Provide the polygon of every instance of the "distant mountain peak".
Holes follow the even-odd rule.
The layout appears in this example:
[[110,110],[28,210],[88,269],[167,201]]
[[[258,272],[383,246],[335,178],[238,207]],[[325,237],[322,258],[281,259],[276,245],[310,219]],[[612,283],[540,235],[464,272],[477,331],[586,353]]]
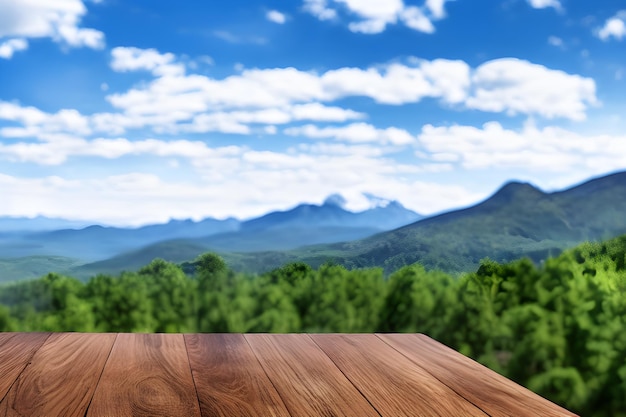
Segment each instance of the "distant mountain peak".
[[363,193],[363,196],[367,199],[370,204],[370,208],[384,208],[388,206],[393,203],[399,204],[397,201],[388,199],[374,195],[370,193]]
[[524,198],[528,197],[535,196],[535,197],[545,195],[543,191],[535,186],[527,182],[514,181],[510,181],[503,185],[491,198],[494,199],[503,199],[510,200],[516,198]]
[[341,194],[336,193],[328,196],[325,200],[323,204],[325,206],[335,206],[341,208],[345,208],[347,201]]

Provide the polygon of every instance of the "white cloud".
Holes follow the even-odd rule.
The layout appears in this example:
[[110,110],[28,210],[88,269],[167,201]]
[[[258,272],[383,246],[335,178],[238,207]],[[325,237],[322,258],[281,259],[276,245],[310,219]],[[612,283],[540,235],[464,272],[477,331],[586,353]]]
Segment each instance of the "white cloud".
[[426,16],[420,8],[416,7],[407,7],[401,12],[400,16],[405,25],[410,28],[421,32],[428,33],[435,33],[435,28],[433,24],[430,19]]
[[316,17],[320,20],[331,20],[337,18],[337,11],[327,6],[329,5],[327,0],[304,0],[304,4],[303,9]]
[[0,119],[19,122],[27,125],[41,123],[46,119],[47,114],[34,107],[23,107],[17,104],[1,101],[0,102]]
[[88,11],[81,0],[32,0],[10,1],[0,1],[0,39],[7,37],[16,37],[21,39],[32,38],[50,38],[56,42],[62,42],[72,47],[85,47],[100,49],[104,47],[104,34],[99,30],[78,27],[82,18]]
[[176,75],[183,75],[185,71],[183,64],[175,64],[176,57],[170,53],[161,54],[156,49],[143,49],[132,47],[116,47],[111,52],[112,57],[111,66],[112,69],[119,72],[124,72],[142,70],[146,70],[152,72],[155,76]]
[[22,137],[36,137],[47,134],[64,133],[69,132],[79,134],[87,135],[91,133],[88,118],[82,115],[77,111],[73,109],[63,109],[54,114],[45,113],[33,107],[23,107],[17,104],[6,102],[0,100],[0,120],[7,120],[20,123],[21,127],[16,126],[0,128],[0,135],[7,137],[21,138]]
[[549,36],[548,40],[548,44],[549,44],[556,47],[563,48],[564,46],[564,41],[560,38],[556,36]]
[[355,119],[362,119],[366,115],[354,111],[337,107],[327,107],[317,103],[311,103],[277,108],[271,108],[260,110],[207,113],[196,116],[190,125],[183,125],[179,130],[200,133],[215,131],[246,134],[251,132],[248,124],[282,125],[296,121],[308,120],[330,122],[342,122]]
[[[379,103],[396,105],[413,102],[417,102],[426,97],[441,98],[445,101],[459,102],[459,92],[465,90],[469,82],[469,67],[461,61],[440,60],[430,61],[419,60],[416,66],[409,66],[401,64],[390,64],[381,69],[370,68],[366,70],[355,68],[345,68],[329,71],[321,76],[322,86],[331,99],[352,96],[363,96],[372,98]],[[441,72],[437,73],[432,70],[436,67]]]
[[15,52],[26,50],[28,47],[28,43],[25,39],[21,38],[13,38],[15,39],[10,39],[4,42],[0,43],[0,58],[11,59]]
[[276,10],[271,10],[266,13],[266,17],[268,20],[278,24],[284,24],[286,21],[286,15]]
[[219,79],[197,74],[187,74],[185,68],[173,54],[135,48],[119,47],[112,50],[111,67],[117,71],[149,71],[154,78],[150,83],[143,82],[126,91],[109,94],[105,99],[120,111],[83,116],[75,110],[65,109],[51,115],[34,108],[0,101],[0,119],[16,122],[17,126],[5,126],[0,133],[6,137],[28,137],[45,141],[45,135],[62,133],[81,136],[98,134],[123,135],[127,130],[147,128],[161,134],[220,132],[238,134],[260,133],[265,127],[256,125],[278,126],[298,121],[337,122],[364,119],[368,115],[356,111],[326,104],[347,98],[364,97],[386,105],[402,105],[432,98],[461,110],[465,107],[490,112],[536,115],[546,118],[585,119],[587,107],[598,104],[593,80],[516,59],[502,59],[489,61],[472,70],[465,62],[440,59],[430,61],[412,58],[405,63],[393,63],[367,68],[341,68],[320,73],[289,68],[244,69],[238,74]]
[[596,97],[596,88],[594,80],[556,70],[552,70],[540,65],[514,58],[508,58],[490,61],[478,67],[473,76],[472,82],[474,91],[472,96],[466,102],[468,107],[485,111],[500,112],[506,112],[510,114],[536,114],[546,118],[564,117],[574,120],[582,120],[586,118],[586,110],[588,106],[598,104]]
[[399,12],[403,11],[404,5],[402,0],[389,0],[385,1],[369,0],[334,0],[338,3],[344,4],[349,9],[360,16],[366,19],[384,20],[386,21],[393,22]]
[[[158,77],[149,84],[138,86],[124,93],[111,94],[106,98],[113,106],[123,111],[127,118],[137,121],[136,125],[154,122],[169,128],[173,124],[190,121],[201,116],[202,120],[221,118],[230,110],[242,109],[249,113],[253,109],[277,109],[283,111],[292,110],[291,119],[304,120],[344,121],[365,116],[354,111],[324,106],[318,102],[332,101],[351,96],[362,96],[369,97],[380,103],[399,104],[418,101],[425,97],[438,97],[451,102],[460,102],[469,82],[469,67],[460,61],[437,60],[432,62],[423,61],[414,66],[393,64],[380,68],[343,68],[320,74],[288,68],[242,70],[241,74],[231,76],[220,80],[198,75],[175,75]],[[120,60],[119,68],[161,68],[153,62],[164,55],[157,54],[148,64],[137,60]],[[228,131],[243,131],[242,127],[237,125]],[[158,65],[170,65],[170,59]],[[274,125],[275,119],[268,122]]]
[[626,36],[626,10],[624,10],[619,12],[613,17],[607,20],[602,28],[598,29],[596,33],[599,38],[604,41],[608,41],[612,37],[616,39],[616,40],[620,40]]
[[285,134],[293,136],[303,136],[311,138],[330,138],[355,143],[369,143],[373,142],[383,145],[396,145],[401,146],[413,144],[415,139],[412,135],[405,130],[392,127],[384,129],[378,129],[370,124],[362,123],[354,123],[346,126],[321,128],[311,124],[299,127],[288,128],[284,130]]
[[[386,199],[400,199],[406,206],[428,213],[474,201],[480,196],[458,187],[420,181],[414,177],[421,172],[419,166],[402,164],[392,159],[382,157],[379,149],[364,144],[354,145],[343,144],[331,145],[317,144],[314,152],[309,149],[296,149],[286,153],[232,147],[212,149],[200,142],[178,141],[173,143],[151,140],[134,143],[119,139],[81,144],[80,151],[112,156],[126,153],[159,155],[169,161],[173,158],[184,158],[190,160],[197,171],[193,181],[182,182],[137,171],[102,178],[82,179],[51,177],[35,179],[18,178],[0,174],[0,194],[5,196],[0,211],[0,215],[42,215],[101,221],[120,224],[135,224],[165,221],[172,217],[181,218],[213,216],[223,217],[233,215],[244,217],[259,215],[271,210],[286,209],[302,201],[320,202],[331,193],[340,192],[348,199],[348,209],[366,209],[367,202],[363,201],[362,193],[374,194]],[[161,174],[167,176],[167,170],[161,169]],[[425,171],[432,168],[424,165]]]
[[420,61],[420,67],[425,77],[432,85],[435,93],[433,96],[442,98],[444,102],[453,104],[462,102],[467,99],[469,89],[471,85],[470,68],[464,61],[454,61],[442,59],[436,59],[432,61]]
[[531,7],[538,9],[549,8],[547,7],[552,7],[558,10],[562,10],[562,6],[559,0],[527,0]]
[[368,0],[335,0],[337,3],[342,3],[353,13],[363,20],[356,22],[349,23],[349,29],[354,32],[361,33],[374,34],[383,32],[388,24],[395,24],[404,7],[402,0],[388,0],[384,1]]
[[[397,63],[364,69],[358,68],[341,68],[320,74],[289,68],[259,69],[242,70],[240,74],[218,80],[199,75],[182,75],[156,78],[152,83],[121,94],[112,94],[106,98],[116,107],[134,115],[173,115],[177,109],[181,119],[188,119],[199,113],[222,111],[231,108],[282,108],[298,103],[329,101],[358,96],[371,98],[379,103],[396,105],[418,102],[424,98],[440,98],[444,103],[459,104],[482,111],[534,114],[549,118],[564,117],[576,120],[584,119],[587,106],[597,104],[593,80],[517,59],[509,58],[486,62],[472,72],[465,62],[440,59],[430,61],[414,59],[410,65]],[[160,68],[153,63],[157,58],[164,59],[162,65],[171,65],[173,57],[156,53],[148,68]],[[471,89],[473,94],[467,97]]]
[[492,168],[511,169],[522,169],[527,172],[547,172],[567,174],[577,172],[587,176],[623,168],[626,164],[626,136],[594,135],[583,135],[557,127],[536,128],[532,123],[528,123],[520,130],[505,129],[498,122],[490,122],[480,128],[471,126],[460,126],[438,127],[426,124],[418,136],[418,142],[433,160],[454,162],[466,169],[488,169]]
[[317,103],[310,103],[308,104],[294,105],[290,110],[293,120],[309,120],[316,121],[339,122],[343,122],[354,119],[361,119],[366,117],[365,113],[360,113],[349,109],[345,109],[338,107],[330,107]]
[[98,138],[91,140],[69,135],[59,134],[46,136],[47,140],[39,143],[23,142],[8,145],[0,144],[0,154],[11,160],[25,162],[31,162],[43,165],[59,165],[65,163],[69,158],[90,156],[108,159],[115,159],[129,155],[143,155],[163,157],[178,157],[187,158],[198,165],[217,158],[231,157],[243,154],[244,148],[232,146],[217,148],[209,148],[204,142],[183,140],[166,141],[154,139],[147,139],[136,141],[131,141],[125,138]]
[[369,19],[357,22],[353,22],[349,24],[349,30],[356,33],[371,34],[376,34],[380,33],[384,31],[388,22],[384,20]]
[[447,0],[426,0],[425,4],[427,8],[435,19],[442,19],[446,16],[445,7],[444,7]]
[[404,63],[392,63],[369,68],[341,68],[320,73],[293,68],[243,69],[241,73],[221,79],[195,74],[187,74],[185,68],[173,54],[135,48],[118,47],[112,50],[111,67],[117,71],[148,71],[155,77],[150,83],[143,82],[124,92],[111,93],[105,99],[120,111],[83,116],[75,110],[63,109],[54,114],[43,112],[35,108],[0,101],[0,118],[18,124],[4,127],[0,132],[5,137],[38,139],[45,142],[49,136],[62,133],[82,137],[105,133],[118,136],[131,129],[148,128],[159,134],[222,132],[234,134],[262,133],[265,125],[274,127],[300,121],[343,122],[367,118],[365,113],[325,104],[351,97],[365,97],[385,105],[400,105],[418,102],[426,98],[439,99],[442,104],[491,112],[537,115],[547,118],[585,119],[587,107],[597,104],[594,81],[517,59],[503,59],[486,62],[473,71],[465,62],[440,59],[430,61],[413,58]]
[[85,46],[94,49],[100,49],[104,48],[104,37],[102,32],[92,29],[80,29],[74,26],[68,25],[59,28],[59,33],[62,39],[69,45],[73,47],[80,47]]
[[404,0],[388,0],[384,1],[374,0],[333,0],[332,5],[326,0],[304,0],[304,10],[323,20],[334,19],[338,17],[338,6],[350,16],[358,18],[348,23],[349,30],[356,33],[373,34],[383,33],[388,25],[392,25],[400,22],[410,29],[426,33],[432,33],[436,30],[432,21],[442,19],[446,16],[445,9],[446,0],[425,0],[421,7],[405,5]]

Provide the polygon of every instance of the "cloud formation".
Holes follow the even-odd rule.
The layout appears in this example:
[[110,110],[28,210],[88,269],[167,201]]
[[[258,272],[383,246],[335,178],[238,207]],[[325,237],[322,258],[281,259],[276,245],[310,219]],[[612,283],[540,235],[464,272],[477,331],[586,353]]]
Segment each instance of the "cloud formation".
[[176,75],[183,75],[185,71],[184,65],[175,63],[176,58],[174,54],[168,53],[162,54],[154,49],[143,49],[132,47],[116,47],[111,50],[112,60],[110,65],[113,70],[119,72],[124,72],[144,70],[149,71],[155,76]]
[[507,58],[490,61],[478,67],[472,76],[473,95],[467,99],[466,104],[469,108],[493,112],[506,112],[511,115],[520,114],[537,115],[550,119],[560,117],[578,121],[586,119],[586,111],[589,106],[599,105],[596,95],[596,86],[593,79],[568,74],[562,71],[549,69],[544,66],[515,58]]
[[562,9],[562,4],[561,6],[560,0],[527,0],[530,6],[537,9],[549,8],[550,7],[560,10]]
[[81,19],[88,11],[82,0],[30,0],[26,1],[0,1],[0,57],[10,58],[14,52],[27,49],[27,38],[49,38],[56,42],[72,47],[86,47],[94,49],[103,49],[105,42],[103,32],[94,29],[79,27]]
[[[368,68],[343,67],[320,73],[292,68],[245,69],[239,74],[220,79],[194,74],[186,74],[182,65],[177,64],[172,54],[161,54],[152,50],[137,50],[129,48],[115,48],[112,66],[116,70],[148,69],[156,76],[152,82],[135,87],[126,92],[109,94],[106,99],[127,117],[136,121],[136,125],[148,126],[156,121],[160,128],[176,131],[176,124],[211,121],[212,130],[220,130],[219,126],[225,126],[223,131],[246,133],[251,131],[240,124],[253,123],[281,124],[304,118],[283,116],[294,105],[315,104],[319,116],[325,103],[352,97],[364,97],[385,105],[400,105],[419,102],[428,98],[437,99],[446,105],[492,112],[503,112],[511,115],[526,114],[549,118],[584,119],[589,106],[598,105],[594,80],[518,59],[508,58],[488,61],[473,69],[464,61],[439,59],[430,61],[414,58],[407,63],[391,63]],[[334,116],[323,119],[336,122],[335,114],[345,114],[344,120],[358,118],[353,111],[334,108],[323,113]],[[265,121],[258,113],[258,109],[273,109],[274,113],[265,113]],[[127,124],[120,120],[116,120],[121,127]],[[281,120],[270,120],[272,114]],[[219,119],[230,123],[215,123]],[[311,120],[323,120],[318,117]]]
[[374,1],[370,0],[304,0],[304,10],[315,16],[320,20],[333,20],[338,18],[341,12],[352,18],[357,18],[348,23],[349,30],[356,33],[371,34],[378,34],[384,32],[388,25],[401,24],[409,28],[420,32],[431,33],[435,31],[434,21],[446,18],[445,7],[446,0],[426,0],[421,7],[406,5],[403,0]]
[[453,162],[464,168],[473,170],[493,168],[506,169],[522,169],[529,172],[544,172],[565,173],[577,171],[586,176],[623,168],[626,164],[626,136],[596,135],[583,135],[562,128],[551,126],[540,129],[528,122],[521,130],[505,129],[499,122],[489,122],[480,127],[458,125],[452,126],[441,126],[425,125],[418,137],[419,144],[434,160]]
[[349,125],[340,127],[329,127],[321,128],[311,124],[299,127],[294,127],[285,129],[284,133],[293,136],[304,136],[310,138],[332,138],[353,143],[364,143],[373,142],[382,145],[409,145],[414,143],[415,139],[410,133],[403,129],[392,127],[384,129],[379,129],[367,123],[354,123]]
[[271,10],[266,13],[266,18],[270,21],[279,24],[284,24],[286,21],[286,15],[276,10]]
[[[347,209],[360,210],[369,207],[370,203],[362,194],[369,193],[391,200],[402,194],[405,206],[430,213],[476,201],[483,196],[469,191],[460,186],[439,184],[416,179],[411,175],[420,172],[420,166],[399,163],[393,159],[381,157],[372,147],[346,145],[345,152],[337,152],[335,148],[296,149],[287,153],[246,149],[237,147],[212,149],[199,142],[189,142],[168,144],[158,141],[142,141],[137,144],[120,140],[109,153],[113,154],[124,148],[128,150],[158,152],[162,155],[188,157],[198,173],[196,182],[181,182],[165,179],[153,174],[133,171],[96,179],[89,179],[53,176],[38,178],[15,177],[0,173],[0,194],[6,197],[0,213],[6,215],[66,217],[85,220],[97,220],[112,224],[133,225],[168,221],[170,217],[199,219],[208,216],[226,217],[235,214],[243,218],[263,214],[270,210],[285,209],[304,201],[320,203],[329,195],[340,191],[348,201]],[[95,148],[103,151],[105,143],[90,143],[82,149]],[[145,210],[157,206],[160,210]]]
[[118,72],[147,71],[153,80],[138,84],[124,92],[114,92],[106,96],[106,100],[119,111],[84,115],[73,109],[63,109],[54,114],[44,112],[32,107],[0,101],[0,119],[15,123],[1,128],[0,133],[3,137],[46,139],[52,135],[64,134],[84,137],[101,134],[120,136],[129,130],[147,128],[158,134],[223,132],[233,134],[276,133],[276,126],[308,121],[342,123],[368,118],[367,114],[331,104],[337,101],[356,97],[369,99],[381,105],[398,106],[433,99],[458,111],[469,109],[512,115],[531,115],[548,119],[563,118],[577,121],[585,119],[588,108],[599,104],[595,94],[595,84],[593,80],[522,60],[511,58],[488,61],[474,69],[463,61],[439,59],[431,61],[413,58],[404,63],[395,62],[368,68],[343,67],[321,73],[290,68],[244,69],[238,74],[219,79],[197,74],[188,74],[186,66],[173,54],[150,49],[118,47],[111,51],[111,68]]
[[614,38],[616,40],[622,40],[626,35],[626,10],[621,10],[623,11],[618,12],[614,17],[607,19],[603,27],[599,28],[596,32],[596,34],[601,40],[606,41],[610,40],[610,38]]
[[1,43],[0,44],[0,58],[9,59],[13,57],[14,53],[20,51],[28,49],[28,43],[25,39],[21,38],[13,38]]

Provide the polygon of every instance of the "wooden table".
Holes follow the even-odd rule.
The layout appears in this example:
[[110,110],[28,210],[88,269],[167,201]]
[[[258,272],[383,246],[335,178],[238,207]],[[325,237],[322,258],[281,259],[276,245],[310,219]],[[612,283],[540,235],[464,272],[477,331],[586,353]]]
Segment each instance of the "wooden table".
[[0,416],[316,416],[456,416],[573,416],[573,414],[433,340],[421,334],[93,334],[67,333],[0,333]]

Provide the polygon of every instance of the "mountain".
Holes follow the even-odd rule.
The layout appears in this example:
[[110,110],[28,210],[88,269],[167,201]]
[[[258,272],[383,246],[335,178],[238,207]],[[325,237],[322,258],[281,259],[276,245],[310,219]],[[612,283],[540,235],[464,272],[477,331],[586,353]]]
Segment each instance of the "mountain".
[[0,237],[0,258],[13,258],[31,256],[61,256],[79,258],[87,261],[103,259],[113,256],[123,252],[139,248],[159,241],[183,238],[193,238],[237,230],[240,226],[240,222],[232,218],[221,220],[208,218],[198,222],[190,220],[173,220],[165,224],[150,225],[138,228],[125,228],[107,227],[98,225],[90,226],[80,229],[68,229],[20,234],[10,233]]
[[[390,272],[408,264],[419,262],[429,268],[455,272],[474,271],[481,259],[488,257],[501,263],[527,256],[537,263],[581,242],[604,240],[626,233],[626,171],[591,180],[563,191],[546,193],[531,184],[513,181],[506,184],[485,201],[470,207],[423,219],[399,228],[352,241],[306,246],[295,249],[277,251],[276,242],[282,239],[290,239],[289,228],[280,229],[283,224],[296,224],[304,213],[316,219],[324,218],[328,225],[342,217],[341,207],[328,207],[327,211],[300,205],[291,211],[267,215],[251,224],[261,229],[240,233],[239,238],[248,237],[248,252],[230,253],[220,250],[218,243],[224,247],[242,245],[234,235],[222,234],[183,243],[194,249],[186,252],[186,260],[193,260],[200,252],[212,251],[221,253],[234,269],[258,273],[280,266],[286,262],[300,260],[315,266],[330,261],[352,268],[379,266]],[[101,270],[115,272],[144,264],[149,256],[125,266],[123,259],[115,258],[99,263]],[[174,242],[166,242],[165,247],[160,244],[145,249],[151,256],[167,258]],[[177,252],[181,256],[174,261],[185,259],[185,253]]]
[[[221,253],[288,250],[305,245],[329,243],[359,239],[415,221],[422,216],[405,208],[398,202],[377,201],[378,205],[368,210],[356,213],[346,210],[340,196],[331,196],[321,205],[301,204],[290,210],[273,212],[263,216],[245,221],[230,218],[225,220],[206,219],[199,222],[173,220],[166,224],[151,225],[133,229],[101,226],[97,225],[78,229],[67,229],[51,231],[18,233],[14,232],[0,233],[0,258],[6,262],[20,265],[31,256],[72,258],[71,265],[76,266],[76,257],[86,266],[71,269],[81,276],[94,271],[102,272],[117,271],[120,265],[128,269],[145,264],[156,257],[174,261],[191,259],[203,252],[216,251]],[[5,271],[20,270],[5,267]],[[56,266],[59,262],[50,264]]]
[[552,255],[557,255],[564,249],[585,241],[594,241],[612,238],[626,232],[626,171],[591,180],[569,189],[552,193],[546,193],[528,183],[512,182],[506,184],[488,199],[474,206],[427,218],[403,227],[364,239],[351,242],[301,248],[296,252],[297,258],[315,265],[330,259],[350,267],[382,266],[389,272],[409,263],[420,262],[429,268],[437,268],[454,272],[467,271],[476,268],[480,260],[487,257],[500,262],[504,262],[527,256],[538,262]]
[[[200,238],[169,240],[160,241],[136,250],[122,253],[109,259],[95,262],[73,269],[75,275],[85,277],[91,274],[105,272],[109,273],[135,269],[158,257],[173,262],[192,260],[200,254],[211,251],[220,253],[229,260],[244,268],[253,258],[257,263],[263,256],[262,264],[266,266],[280,265],[286,261],[295,259],[294,255],[280,254],[304,245],[331,243],[359,239],[408,223],[423,216],[404,208],[399,202],[393,202],[357,213],[346,210],[336,196],[331,196],[321,205],[301,204],[290,210],[274,212],[241,223],[238,231],[214,234]],[[260,252],[264,255],[249,255],[248,252]]]
[[79,229],[91,225],[91,223],[83,221],[77,221],[39,216],[33,218],[23,217],[16,217],[4,216],[0,218],[0,232],[5,233],[25,232],[46,231],[50,231],[64,229]]
[[273,212],[263,216],[242,223],[241,230],[245,232],[262,230],[266,231],[271,230],[289,228],[305,229],[313,227],[344,227],[367,228],[380,231],[389,230],[411,223],[424,217],[404,207],[394,200],[383,206],[376,206],[370,209],[356,213],[345,209],[342,197],[337,195],[330,195],[322,205],[301,204],[290,210]]
[[[395,222],[402,223],[402,216],[416,216],[397,203],[389,202],[361,213],[351,213],[343,208],[340,199],[330,198],[321,206],[303,204],[286,211],[276,212],[237,224],[236,230],[199,237],[180,239],[166,239],[124,252],[105,260],[71,269],[83,274],[94,272],[118,272],[125,269],[130,270],[145,264],[157,256],[176,262],[189,261],[204,251],[220,252],[235,269],[258,272],[276,267],[287,261],[301,260],[315,266],[328,261],[344,264],[349,268],[379,266],[388,272],[418,261],[427,267],[453,272],[474,270],[486,256],[501,263],[527,256],[538,263],[584,241],[604,240],[626,233],[626,171],[591,180],[562,191],[547,193],[528,183],[509,182],[483,202],[470,207],[419,220],[392,230],[376,233],[381,225],[393,226]],[[323,244],[302,246],[316,241]],[[132,241],[132,233],[126,237]]]
[[27,257],[14,259],[0,259],[0,284],[18,280],[33,279],[38,278],[52,271],[59,272],[67,271],[78,266],[83,262],[71,258],[50,256],[31,256]]

